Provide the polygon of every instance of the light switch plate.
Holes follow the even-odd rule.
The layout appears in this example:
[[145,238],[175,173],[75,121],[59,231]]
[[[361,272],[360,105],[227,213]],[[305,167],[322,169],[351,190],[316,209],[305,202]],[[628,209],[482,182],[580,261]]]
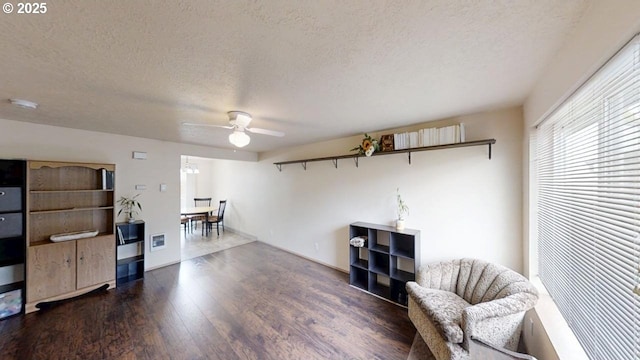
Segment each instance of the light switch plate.
[[165,184],[160,184],[160,192],[165,192],[167,189],[167,185]]
[[138,190],[146,190],[146,185],[140,184],[139,185],[135,185],[135,189]]

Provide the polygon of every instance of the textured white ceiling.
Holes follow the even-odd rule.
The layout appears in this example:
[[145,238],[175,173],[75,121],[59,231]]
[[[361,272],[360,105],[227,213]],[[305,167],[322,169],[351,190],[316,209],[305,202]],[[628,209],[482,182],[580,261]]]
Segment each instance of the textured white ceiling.
[[[0,14],[0,118],[219,147],[232,147],[227,140],[229,130],[182,126],[185,121],[226,125],[228,110],[242,110],[253,114],[253,126],[287,132],[284,139],[255,134],[246,150],[261,151],[423,122],[456,115],[520,104],[588,6],[588,0],[450,1],[298,1],[288,0],[249,1],[94,1],[78,0],[48,2],[47,14]],[[8,98],[24,98],[41,104],[35,112],[16,108],[7,103]]]

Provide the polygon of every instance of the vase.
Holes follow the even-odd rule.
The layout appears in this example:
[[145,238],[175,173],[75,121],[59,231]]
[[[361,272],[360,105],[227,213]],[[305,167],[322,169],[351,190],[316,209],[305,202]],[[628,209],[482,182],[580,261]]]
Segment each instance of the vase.
[[396,220],[396,229],[399,230],[403,230],[405,227],[405,221],[400,219]]

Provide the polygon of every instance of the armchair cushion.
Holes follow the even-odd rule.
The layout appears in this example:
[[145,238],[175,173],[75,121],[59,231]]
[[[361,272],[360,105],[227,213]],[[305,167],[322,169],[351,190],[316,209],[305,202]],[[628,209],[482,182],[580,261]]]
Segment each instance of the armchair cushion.
[[447,341],[454,343],[463,343],[463,331],[461,327],[461,319],[464,309],[471,305],[462,298],[451,292],[421,287],[415,283],[410,283],[407,287],[408,292],[412,297],[416,299],[421,310],[425,312],[439,332]]

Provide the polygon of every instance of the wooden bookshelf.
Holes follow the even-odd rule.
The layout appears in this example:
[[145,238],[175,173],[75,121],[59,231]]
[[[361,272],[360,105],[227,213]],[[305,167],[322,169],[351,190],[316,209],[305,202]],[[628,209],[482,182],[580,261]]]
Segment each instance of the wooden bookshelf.
[[[36,311],[38,304],[69,298],[88,292],[105,284],[112,288],[116,285],[114,268],[116,261],[114,226],[114,190],[112,181],[115,168],[115,164],[97,164],[45,161],[29,161],[27,167],[27,215],[26,288],[26,312]],[[97,229],[98,233],[96,237],[59,242],[50,241],[50,235],[82,231]],[[109,183],[104,179],[109,175]]]

